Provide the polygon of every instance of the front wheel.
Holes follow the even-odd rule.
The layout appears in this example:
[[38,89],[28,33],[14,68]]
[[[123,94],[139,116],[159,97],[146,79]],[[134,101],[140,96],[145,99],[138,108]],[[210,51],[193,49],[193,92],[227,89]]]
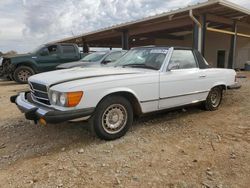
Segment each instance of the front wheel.
[[204,103],[205,109],[209,111],[213,111],[217,110],[220,105],[222,100],[223,90],[221,87],[216,87],[212,88],[208,95],[208,96],[205,102]]
[[110,96],[104,99],[103,99],[97,107],[95,112],[91,119],[91,128],[98,137],[105,140],[113,140],[121,137],[126,134],[133,121],[133,109],[130,102],[125,98],[124,97],[116,96]]
[[31,68],[27,66],[20,66],[16,68],[14,72],[14,80],[19,83],[23,84],[28,82],[28,78],[33,75],[35,74],[34,70]]
[[14,79],[13,74],[10,74],[4,78],[9,81],[13,81]]

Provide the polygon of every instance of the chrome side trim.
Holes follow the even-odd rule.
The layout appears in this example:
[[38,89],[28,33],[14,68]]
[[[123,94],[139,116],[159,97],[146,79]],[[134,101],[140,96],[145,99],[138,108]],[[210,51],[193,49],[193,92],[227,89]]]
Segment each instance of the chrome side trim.
[[209,92],[209,90],[205,91],[198,91],[184,94],[180,95],[173,96],[160,98],[156,99],[141,101],[139,102],[141,103],[151,102],[158,101],[168,99],[181,97],[191,95],[200,94]]
[[184,94],[180,95],[173,96],[160,98],[160,100],[168,99],[173,98],[181,97],[185,96],[198,94],[205,93],[209,92],[209,90],[205,90],[207,91],[197,91]]

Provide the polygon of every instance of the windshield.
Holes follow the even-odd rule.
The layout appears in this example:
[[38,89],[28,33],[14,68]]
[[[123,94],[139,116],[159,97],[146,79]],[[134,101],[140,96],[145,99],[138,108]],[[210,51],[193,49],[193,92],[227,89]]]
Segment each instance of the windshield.
[[41,45],[37,47],[30,52],[28,53],[36,53],[42,49],[45,45]]
[[83,58],[82,57],[81,61],[88,62],[94,62],[99,61],[108,53],[106,52],[94,52],[94,53],[87,55]]
[[137,48],[129,51],[121,58],[116,62],[115,66],[130,67],[140,68],[144,68],[158,70],[160,69],[164,61],[167,54],[168,50],[167,48]]

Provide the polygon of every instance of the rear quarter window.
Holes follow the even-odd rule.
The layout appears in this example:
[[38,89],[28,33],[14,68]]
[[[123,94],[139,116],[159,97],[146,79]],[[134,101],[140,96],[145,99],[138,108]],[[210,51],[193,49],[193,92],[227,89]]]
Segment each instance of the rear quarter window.
[[75,48],[74,46],[68,45],[63,45],[62,48],[62,52],[65,54],[72,54],[76,53]]

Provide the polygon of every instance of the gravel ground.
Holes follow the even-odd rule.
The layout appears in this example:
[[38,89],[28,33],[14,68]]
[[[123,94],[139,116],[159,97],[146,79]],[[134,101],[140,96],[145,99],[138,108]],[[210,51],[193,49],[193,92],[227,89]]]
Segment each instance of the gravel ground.
[[138,119],[127,135],[118,140],[106,142],[91,136],[87,128],[88,124],[83,122],[75,123],[65,123],[43,127],[26,120],[14,105],[9,102],[10,96],[28,88],[24,85],[19,85],[9,81],[0,81],[0,175],[0,187],[104,187],[168,187],[172,188],[199,187],[233,187],[250,187],[250,181],[250,73],[244,72],[247,78],[239,79],[243,87],[239,90],[226,92],[220,109],[214,112],[203,111],[198,107],[192,107],[166,113],[152,115]]

